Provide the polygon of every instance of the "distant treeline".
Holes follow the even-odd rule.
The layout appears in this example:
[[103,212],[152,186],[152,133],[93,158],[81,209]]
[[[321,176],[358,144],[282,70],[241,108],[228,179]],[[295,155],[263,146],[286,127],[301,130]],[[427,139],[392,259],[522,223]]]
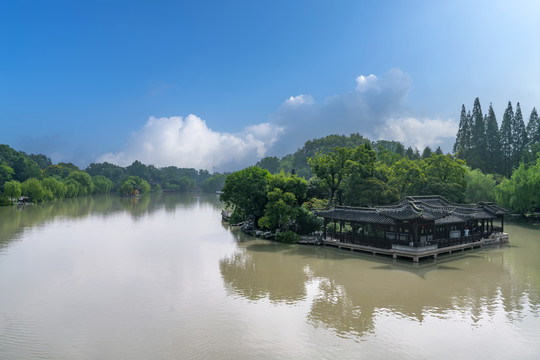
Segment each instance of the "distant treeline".
[[[540,210],[540,122],[536,109],[532,110],[526,126],[518,103],[514,112],[510,101],[499,128],[491,103],[487,114],[483,115],[479,99],[475,98],[472,113],[462,106],[459,128],[452,154],[444,154],[440,147],[434,150],[428,146],[421,150],[411,147],[405,148],[400,142],[383,140],[373,142],[359,134],[343,135],[332,135],[308,141],[294,153],[281,157],[265,157],[254,165],[273,174],[294,175],[309,181],[309,198],[329,199],[331,204],[362,206],[388,203],[407,195],[443,195],[452,201],[461,202],[495,201],[522,214]],[[136,161],[128,167],[122,167],[108,163],[94,163],[82,170],[70,163],[53,164],[45,155],[29,155],[0,144],[0,191],[5,201],[6,197],[16,198],[18,186],[22,195],[37,201],[115,191],[125,194],[137,188],[139,192],[158,190],[187,191],[196,186],[207,192],[215,192],[223,188],[227,174],[211,174],[207,171],[173,167],[159,168]]]
[[0,145],[0,204],[6,205],[22,196],[33,202],[37,202],[115,192],[125,195],[142,194],[152,190],[187,191],[200,186],[205,191],[214,192],[222,188],[225,180],[225,175],[219,174],[212,175],[206,170],[198,170],[191,168],[179,168],[172,166],[161,168],[135,161],[130,166],[122,167],[108,163],[92,163],[84,170],[71,163],[63,163],[53,164],[50,158],[41,154],[36,155],[14,150],[7,145]]

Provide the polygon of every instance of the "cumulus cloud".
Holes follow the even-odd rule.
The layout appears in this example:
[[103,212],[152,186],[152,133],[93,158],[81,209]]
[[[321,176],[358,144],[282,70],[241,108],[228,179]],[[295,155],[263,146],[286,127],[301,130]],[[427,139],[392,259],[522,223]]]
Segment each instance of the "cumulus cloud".
[[450,138],[455,136],[457,124],[451,120],[445,121],[416,116],[413,110],[406,106],[407,97],[412,87],[411,77],[399,69],[392,69],[381,77],[377,77],[373,74],[365,75],[359,75],[356,79],[356,88],[349,92],[328,97],[321,102],[316,102],[312,96],[304,94],[287,98],[279,109],[274,122],[284,129],[282,133],[274,144],[270,152],[281,155],[293,152],[307,140],[333,134],[342,134],[359,133],[371,139],[381,138],[401,141],[407,146],[416,146],[421,147],[428,145],[444,144]]
[[310,105],[314,103],[314,98],[310,95],[301,94],[301,95],[296,96],[292,96],[288,99],[284,103],[289,106]]
[[105,161],[123,166],[130,165],[135,159],[147,164],[152,164],[159,167],[173,165],[178,167],[210,169],[222,170],[239,168],[252,164],[265,155],[268,147],[271,146],[281,131],[277,126],[267,123],[246,127],[242,132],[234,134],[214,131],[208,127],[205,121],[194,115],[190,115],[185,118],[177,116],[160,118],[150,117],[143,128],[130,134],[128,141],[124,149],[117,153],[108,153],[101,156],[97,161],[101,162]]
[[215,132],[204,121],[193,114],[186,117],[150,118],[144,127],[132,133],[122,151],[101,156],[97,161],[106,161],[125,166],[136,160],[157,166],[170,166],[215,169],[219,171],[237,169],[253,164],[264,156],[282,156],[294,152],[308,140],[334,134],[358,133],[373,140],[378,139],[397,140],[406,145],[421,149],[427,145],[434,147],[438,145],[448,151],[457,130],[457,122],[450,119],[444,120],[417,115],[414,111],[406,106],[407,97],[412,87],[412,79],[399,69],[392,69],[380,77],[373,75],[359,75],[356,79],[356,87],[347,93],[330,96],[318,103],[310,94],[302,94],[285,99],[270,122],[248,126],[237,133]]
[[378,139],[395,140],[411,146],[422,149],[429,145],[430,147],[443,145],[448,138],[454,138],[459,126],[454,120],[431,119],[427,118],[423,119],[410,118],[388,119],[383,126],[378,129]]

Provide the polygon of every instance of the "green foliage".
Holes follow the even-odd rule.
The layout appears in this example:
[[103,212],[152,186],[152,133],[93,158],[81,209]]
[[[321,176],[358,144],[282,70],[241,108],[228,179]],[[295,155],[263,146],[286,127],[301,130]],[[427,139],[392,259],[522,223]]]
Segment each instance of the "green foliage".
[[80,185],[77,181],[72,179],[69,179],[65,181],[66,189],[66,197],[71,198],[79,196],[80,189]]
[[420,164],[426,178],[426,183],[419,192],[419,194],[428,195],[439,195],[443,196],[449,200],[455,202],[464,202],[465,198],[464,194],[466,186],[466,169],[462,160],[453,160],[449,155],[432,155],[430,158],[422,160]]
[[0,195],[0,206],[8,206],[13,204],[11,200],[5,195]]
[[91,163],[85,170],[89,175],[93,177],[99,175],[101,175],[113,181],[113,183],[119,183],[121,179],[127,175],[126,169],[116,165],[107,162],[102,163]]
[[148,167],[144,164],[137,160],[135,160],[131,165],[126,167],[127,173],[131,176],[136,176],[142,179],[149,179],[150,177],[150,173]]
[[348,176],[351,170],[353,154],[353,150],[346,148],[335,147],[334,151],[325,155],[319,153],[316,157],[308,159],[313,172],[327,187],[329,191],[329,201],[327,207],[331,206],[333,202],[335,193],[340,187],[344,179]]
[[120,194],[126,196],[136,195],[138,190],[138,194],[143,194],[149,192],[151,188],[150,184],[146,181],[137,176],[130,176],[123,182],[119,189]]
[[21,183],[15,180],[10,180],[12,181],[7,181],[4,185],[4,195],[5,195],[14,200],[16,200],[20,198],[22,189],[21,187]]
[[321,219],[314,215],[305,205],[298,207],[296,220],[297,230],[298,234],[308,234],[312,233],[321,229],[323,224]]
[[92,191],[96,194],[107,194],[111,192],[113,188],[113,184],[112,180],[109,179],[102,175],[97,175],[92,177],[92,181],[94,185],[94,190]]
[[264,216],[257,221],[260,228],[273,230],[276,229],[284,230],[290,227],[296,219],[298,212],[297,206],[298,204],[295,195],[289,192],[283,192],[280,188],[276,188],[268,193],[268,202],[266,205],[264,212]]
[[401,197],[412,195],[419,194],[422,187],[426,180],[425,174],[417,163],[404,157],[403,159],[399,161],[391,168],[392,172],[389,180],[388,185],[396,189],[399,193]]
[[229,223],[232,224],[237,224],[245,220],[246,219],[246,215],[240,210],[235,210],[231,215],[229,219]]
[[[44,189],[48,191],[46,200],[50,200],[55,199],[63,199],[67,195],[68,189],[67,185],[63,182],[59,181],[55,178],[49,177],[42,180],[42,184]],[[51,199],[48,197],[52,197]]]
[[279,189],[286,193],[288,192],[293,194],[297,202],[300,206],[306,200],[308,187],[308,182],[302,178],[294,175],[290,176],[286,176],[282,171],[278,174],[270,177],[269,184],[269,189]]
[[508,206],[522,214],[539,209],[540,207],[540,192],[537,190],[540,189],[540,155],[535,165],[528,167],[522,163],[513,173],[510,180],[505,180],[495,187],[495,194],[497,201],[504,206]]
[[279,165],[279,160],[277,157],[273,156],[274,157],[267,157],[263,158],[254,165],[267,170],[272,174],[274,174],[278,171]]
[[213,193],[217,191],[221,191],[223,189],[227,175],[223,174],[216,174],[204,180],[201,185],[201,190],[202,188],[203,192],[209,193]]
[[51,165],[52,165],[52,162],[50,158],[42,154],[31,154],[27,156],[36,163],[41,170],[42,168],[42,170]]
[[344,197],[344,204],[351,206],[369,206],[390,204],[396,202],[400,199],[398,191],[394,188],[386,184],[385,182],[372,177],[366,178],[351,177],[345,186]]
[[0,164],[0,189],[1,189],[5,182],[12,180],[14,178],[15,174],[14,170],[9,166],[4,164]]
[[26,180],[21,184],[21,191],[22,195],[29,197],[31,201],[36,202],[42,202],[45,192],[39,180],[35,178],[30,178]]
[[84,196],[93,194],[94,185],[91,177],[88,173],[77,170],[73,170],[67,177],[67,181],[71,180],[77,182],[79,186],[78,196]]
[[264,208],[267,202],[267,190],[271,175],[268,171],[254,166],[244,169],[233,173],[227,176],[220,199],[235,210],[240,210],[248,216],[252,216],[256,219],[260,218],[264,212]]
[[486,202],[495,201],[495,196],[494,189],[496,185],[496,182],[492,174],[485,174],[479,169],[477,169],[466,171],[466,182],[467,184],[465,192],[465,196],[467,201],[472,203],[476,203],[482,201]]
[[276,233],[275,240],[282,243],[297,243],[299,240],[299,235],[292,231],[284,231],[286,232],[281,232],[277,234]]

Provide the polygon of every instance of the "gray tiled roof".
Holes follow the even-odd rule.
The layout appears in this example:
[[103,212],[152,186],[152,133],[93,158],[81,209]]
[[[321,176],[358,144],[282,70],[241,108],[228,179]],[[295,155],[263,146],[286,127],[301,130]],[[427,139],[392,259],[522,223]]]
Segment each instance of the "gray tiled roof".
[[359,208],[338,206],[331,210],[321,211],[316,212],[318,216],[333,220],[349,221],[370,223],[387,224],[392,224],[396,221],[409,221],[418,219],[429,221],[435,221],[436,224],[445,224],[465,222],[469,220],[478,219],[492,219],[509,212],[507,210],[493,203],[463,204],[456,204],[452,203],[440,196],[408,196],[395,204],[387,206],[378,206],[366,208]]

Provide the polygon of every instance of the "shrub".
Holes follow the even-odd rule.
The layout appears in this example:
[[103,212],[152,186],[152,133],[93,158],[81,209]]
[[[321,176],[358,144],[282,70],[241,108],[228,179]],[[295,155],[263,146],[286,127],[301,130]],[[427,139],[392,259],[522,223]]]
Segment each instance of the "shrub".
[[299,235],[292,231],[284,231],[286,232],[281,232],[277,234],[276,234],[275,238],[278,242],[287,243],[297,243],[299,240]]
[[5,206],[12,205],[12,203],[8,197],[4,195],[0,195],[0,206]]
[[242,212],[237,210],[232,213],[229,219],[229,223],[232,224],[237,224],[245,220],[245,216]]

